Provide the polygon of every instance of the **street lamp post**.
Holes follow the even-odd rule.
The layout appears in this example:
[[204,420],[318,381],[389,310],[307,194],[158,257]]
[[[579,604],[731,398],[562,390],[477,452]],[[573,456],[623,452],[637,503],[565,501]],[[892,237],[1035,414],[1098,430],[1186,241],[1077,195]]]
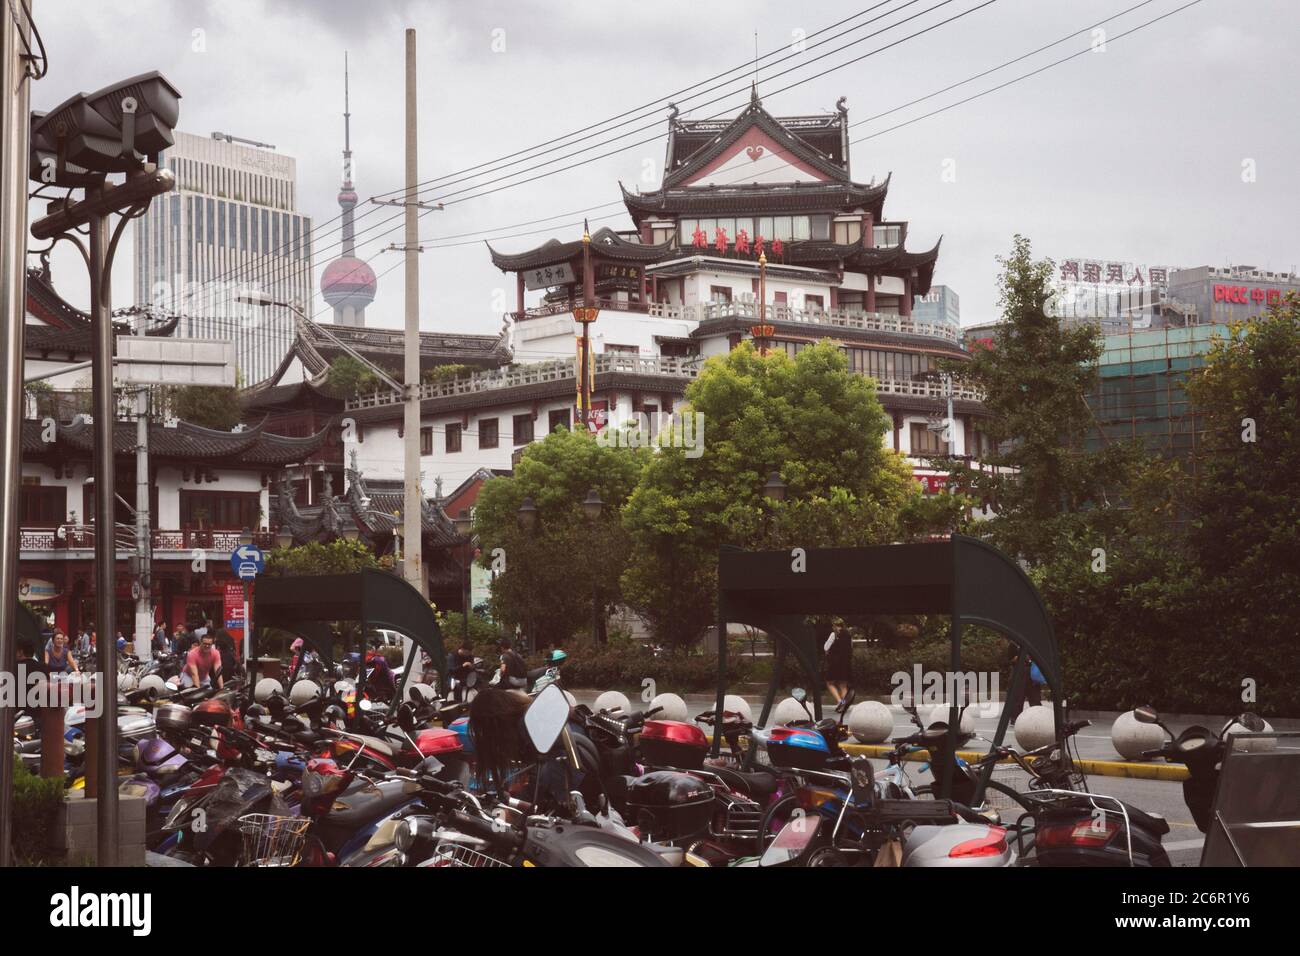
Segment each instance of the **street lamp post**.
[[[241,580],[243,592],[244,656],[245,670],[251,668],[252,650],[252,628],[250,594],[250,579],[241,575]],[[253,544],[253,535],[249,527],[245,526],[240,533],[239,544],[241,549]]]
[[[30,233],[37,240],[70,241],[80,250],[89,272],[90,316],[93,328],[92,381],[94,431],[93,470],[96,475],[95,554],[96,618],[107,639],[100,642],[97,692],[102,705],[98,756],[101,780],[97,796],[97,865],[116,866],[118,842],[117,790],[112,772],[118,761],[117,708],[117,648],[111,637],[116,626],[114,433],[113,366],[115,339],[111,316],[111,273],[115,252],[127,222],[144,214],[154,197],[172,191],[176,176],[159,165],[160,154],[174,143],[173,130],[178,119],[180,93],[157,72],[136,76],[90,94],[77,94],[46,114],[34,114],[31,119],[30,168],[40,185],[85,190],[81,202],[69,202],[66,196],[49,202],[46,216],[31,224]],[[125,173],[124,182],[109,185],[108,174]],[[84,225],[88,234],[88,245],[81,243],[76,234]],[[110,231],[111,216],[123,217]]]

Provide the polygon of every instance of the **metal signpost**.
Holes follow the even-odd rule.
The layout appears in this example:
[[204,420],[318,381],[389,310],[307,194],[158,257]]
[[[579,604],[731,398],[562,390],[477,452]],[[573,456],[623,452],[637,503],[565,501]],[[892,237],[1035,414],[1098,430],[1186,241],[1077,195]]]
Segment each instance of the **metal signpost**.
[[265,554],[256,545],[241,543],[240,547],[231,553],[231,565],[233,571],[243,584],[244,661],[247,668],[251,659],[251,640],[252,626],[249,590],[250,584],[265,567]]

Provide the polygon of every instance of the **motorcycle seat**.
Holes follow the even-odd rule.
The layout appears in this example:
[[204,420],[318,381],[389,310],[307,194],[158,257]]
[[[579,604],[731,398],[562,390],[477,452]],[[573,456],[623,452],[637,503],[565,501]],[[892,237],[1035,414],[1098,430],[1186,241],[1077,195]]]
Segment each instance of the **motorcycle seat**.
[[747,772],[725,767],[711,767],[710,769],[730,787],[751,797],[755,802],[765,805],[775,793],[779,784],[778,778],[772,774],[760,771],[754,772]]
[[1124,801],[1123,804],[1129,816],[1131,822],[1158,835],[1164,835],[1170,832],[1169,824],[1163,816],[1144,811]]

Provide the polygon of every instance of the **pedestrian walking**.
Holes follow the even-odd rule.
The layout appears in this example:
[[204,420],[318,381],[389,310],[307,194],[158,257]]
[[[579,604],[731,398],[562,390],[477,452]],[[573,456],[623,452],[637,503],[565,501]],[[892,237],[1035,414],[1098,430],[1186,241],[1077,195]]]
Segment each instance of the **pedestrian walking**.
[[825,664],[824,663],[826,685],[836,702],[837,706],[843,704],[848,695],[852,679],[852,642],[851,635],[842,618],[836,617],[832,623],[832,630],[823,647]]

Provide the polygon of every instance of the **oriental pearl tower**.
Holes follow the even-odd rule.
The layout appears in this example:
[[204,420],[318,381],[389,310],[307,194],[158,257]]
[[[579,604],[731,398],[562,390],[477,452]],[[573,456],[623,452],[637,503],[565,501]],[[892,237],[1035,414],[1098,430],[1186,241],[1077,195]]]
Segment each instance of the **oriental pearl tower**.
[[343,153],[343,182],[337,199],[342,211],[342,254],[325,268],[321,277],[322,298],[334,309],[334,324],[348,326],[361,327],[365,325],[365,309],[375,298],[377,283],[376,275],[367,263],[355,257],[353,210],[358,200],[352,181],[352,155],[350,147],[350,121],[347,58],[345,52],[345,145]]

